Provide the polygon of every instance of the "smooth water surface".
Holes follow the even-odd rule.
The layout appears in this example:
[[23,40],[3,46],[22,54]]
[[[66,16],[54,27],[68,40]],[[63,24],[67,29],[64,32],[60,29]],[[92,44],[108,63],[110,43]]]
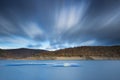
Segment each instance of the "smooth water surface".
[[44,60],[46,61],[32,60],[1,60],[0,63],[0,80],[120,80],[120,61],[55,61],[57,60],[50,61]]

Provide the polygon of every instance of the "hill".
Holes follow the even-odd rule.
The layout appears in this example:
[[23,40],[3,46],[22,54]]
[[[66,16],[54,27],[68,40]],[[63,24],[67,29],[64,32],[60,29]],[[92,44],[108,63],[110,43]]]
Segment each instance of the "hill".
[[46,52],[45,50],[35,49],[34,49],[21,48],[17,49],[0,49],[0,58],[3,59],[10,59],[8,58],[15,59],[19,59],[24,58],[31,57],[37,54],[41,53]]
[[69,60],[73,59],[77,60],[76,59],[92,60],[103,59],[101,60],[106,59],[120,59],[120,46],[84,46],[80,47],[68,48],[55,51],[48,51],[36,49],[37,50],[33,49],[26,49],[24,48],[18,49],[2,50],[1,48],[0,53],[0,58],[3,59],[33,59],[37,60],[35,59],[41,59],[39,60],[44,59],[42,60],[46,59],[44,60],[49,59],[56,59],[60,60],[58,59],[62,60],[66,59],[68,60],[69,58]]

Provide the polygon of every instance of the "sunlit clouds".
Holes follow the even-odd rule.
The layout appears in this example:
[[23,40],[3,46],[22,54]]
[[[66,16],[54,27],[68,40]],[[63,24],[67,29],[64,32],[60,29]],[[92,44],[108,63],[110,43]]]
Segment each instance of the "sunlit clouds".
[[75,3],[77,4],[70,2],[68,6],[65,5],[65,0],[64,3],[58,11],[57,9],[58,12],[54,13],[58,15],[54,17],[56,17],[55,21],[56,19],[55,24],[56,24],[55,27],[57,27],[59,33],[59,31],[62,31],[67,30],[73,27],[77,27],[78,23],[79,25],[81,21],[84,15],[84,14],[88,8],[88,7],[90,3],[87,1],[80,0],[82,1],[79,3]]
[[21,48],[32,48],[37,49],[54,50],[72,47],[83,46],[94,46],[113,45],[119,45],[120,43],[120,35],[119,37],[120,31],[120,0],[114,1],[116,0],[63,0],[0,0],[0,48],[6,49]]

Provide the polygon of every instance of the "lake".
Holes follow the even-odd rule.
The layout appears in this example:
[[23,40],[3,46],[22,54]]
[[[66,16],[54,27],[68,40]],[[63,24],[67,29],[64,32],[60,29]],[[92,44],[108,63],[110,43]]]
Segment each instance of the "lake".
[[0,80],[120,80],[120,61],[111,61],[107,60],[103,61],[85,61],[83,60],[79,61],[73,60],[75,61],[68,61],[50,60],[42,60],[44,61],[36,60],[0,60]]

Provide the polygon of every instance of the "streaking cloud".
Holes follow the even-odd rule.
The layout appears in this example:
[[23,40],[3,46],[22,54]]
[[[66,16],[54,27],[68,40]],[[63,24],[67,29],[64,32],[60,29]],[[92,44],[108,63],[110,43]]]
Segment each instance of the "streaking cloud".
[[33,23],[29,23],[25,25],[21,25],[21,27],[26,34],[31,38],[33,39],[35,36],[41,36],[43,33],[42,29],[40,29],[40,28],[37,24]]
[[87,10],[90,3],[88,1],[84,1],[82,0],[81,2],[76,4],[74,2],[73,4],[71,0],[71,4],[70,2],[69,5],[67,5],[63,4],[59,10],[56,10],[59,12],[54,13],[59,16],[55,16],[55,25],[56,23],[55,27],[57,27],[59,33],[59,31],[62,31],[67,30],[73,27],[77,27],[75,26],[78,25],[81,21],[84,15],[84,14]]
[[113,0],[62,0],[0,0],[0,48],[23,48],[21,47],[28,48],[42,49],[51,50],[62,49],[64,48],[80,46],[86,46],[115,45],[119,45],[120,43],[120,35],[119,37],[120,31],[120,0],[115,1]]

